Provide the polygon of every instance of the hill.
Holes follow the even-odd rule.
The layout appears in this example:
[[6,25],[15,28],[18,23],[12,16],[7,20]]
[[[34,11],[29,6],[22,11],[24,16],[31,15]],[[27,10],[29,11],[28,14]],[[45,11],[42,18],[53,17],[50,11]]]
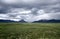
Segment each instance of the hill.
[[41,23],[39,22],[48,23],[60,23],[60,20],[50,19],[52,20],[42,20],[32,22],[34,23]]

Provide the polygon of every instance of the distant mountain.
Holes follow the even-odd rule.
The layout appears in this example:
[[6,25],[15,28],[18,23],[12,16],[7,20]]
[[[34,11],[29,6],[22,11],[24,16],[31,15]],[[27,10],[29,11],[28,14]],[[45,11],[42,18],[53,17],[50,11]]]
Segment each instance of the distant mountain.
[[21,20],[18,22],[26,23],[26,21],[22,20]]
[[[6,20],[0,20],[0,22],[16,22],[18,21]],[[21,20],[18,22],[25,23],[25,21],[23,20]]]
[[[32,23],[60,23],[60,20],[50,19],[52,20],[43,20],[35,21]],[[0,20],[0,22],[16,22],[18,21],[6,20]],[[21,20],[18,22],[25,23],[27,22],[23,20]]]
[[8,20],[0,20],[0,22],[14,22],[16,21]]
[[60,23],[60,20],[50,19],[52,20],[42,20],[32,22],[34,23],[41,23],[39,22],[46,23]]

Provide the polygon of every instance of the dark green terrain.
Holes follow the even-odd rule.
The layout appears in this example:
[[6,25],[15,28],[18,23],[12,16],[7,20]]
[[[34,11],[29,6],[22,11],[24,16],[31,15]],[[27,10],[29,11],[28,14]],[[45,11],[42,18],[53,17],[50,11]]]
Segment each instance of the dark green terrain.
[[0,23],[0,39],[60,39],[60,23]]

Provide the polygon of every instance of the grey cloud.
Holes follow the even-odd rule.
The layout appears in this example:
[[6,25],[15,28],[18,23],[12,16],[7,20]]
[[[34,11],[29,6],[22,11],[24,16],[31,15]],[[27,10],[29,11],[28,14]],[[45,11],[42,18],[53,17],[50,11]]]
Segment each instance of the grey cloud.
[[[15,19],[16,20],[17,19],[17,21],[19,21],[19,18],[21,20],[21,19],[24,19],[25,21],[29,21],[29,22],[31,21],[32,22],[33,21],[44,19],[46,18],[46,19],[58,19],[58,18],[60,19],[59,17],[60,17],[60,14],[58,15],[58,13],[60,13],[60,0],[6,0],[5,2],[4,0],[0,0],[0,14],[8,14],[8,15],[10,19],[14,20],[13,19]],[[21,11],[20,9],[23,8],[24,10],[28,11],[29,9],[31,12],[30,14],[27,14],[26,13],[24,15],[22,14],[22,16],[19,11]],[[39,10],[44,10],[41,12],[37,13],[37,11],[39,11]],[[15,9],[17,9],[17,11],[14,11]],[[15,15],[14,13],[16,13]],[[52,14],[54,14],[53,16]],[[48,17],[46,17],[47,15]],[[16,17],[18,17],[18,19]],[[32,18],[32,17],[34,17]],[[12,18],[14,18],[12,19]],[[2,7],[1,6],[2,6]],[[14,12],[13,11],[14,11]],[[42,13],[43,12],[43,13]],[[41,14],[40,13],[41,13]],[[51,14],[50,14],[51,13]],[[48,14],[48,15],[47,14]],[[49,16],[48,15],[49,15]],[[11,17],[11,18],[10,18]]]
[[[60,0],[33,0],[27,1],[29,0],[22,0],[24,1],[20,0],[16,0],[14,1],[18,1],[12,4],[4,3],[3,2],[4,0],[1,1],[3,5],[4,4],[6,6],[16,8],[25,8],[29,9],[34,8],[39,8],[37,9],[41,8],[39,9],[49,10],[49,12],[52,8],[54,11],[53,7],[54,8],[53,6],[55,6],[59,4],[60,4],[59,1]],[[57,8],[59,8],[58,6]],[[46,10],[46,12],[47,12],[47,11]]]

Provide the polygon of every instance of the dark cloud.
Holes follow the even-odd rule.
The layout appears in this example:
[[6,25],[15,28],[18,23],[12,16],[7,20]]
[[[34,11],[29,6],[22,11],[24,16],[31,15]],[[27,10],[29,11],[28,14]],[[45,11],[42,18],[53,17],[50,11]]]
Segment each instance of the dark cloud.
[[[31,21],[39,20],[44,19],[56,19],[54,18],[58,19],[59,18],[60,20],[59,16],[60,18],[60,14],[58,16],[58,13],[60,13],[60,4],[60,0],[0,0],[0,14],[4,14],[9,16],[8,17],[9,19],[13,19],[12,18],[16,20],[16,19],[17,19],[17,21],[19,21],[19,19],[23,19],[30,22]],[[32,11],[30,13],[27,11]],[[15,17],[18,17],[18,19],[17,18]],[[23,12],[21,12],[21,11],[22,11]],[[42,11],[42,12],[41,13],[41,11]],[[22,16],[21,14],[22,13]],[[27,14],[28,13],[30,14]],[[50,15],[50,13],[51,13],[51,14]],[[53,14],[53,15],[52,16],[52,14]],[[32,17],[33,17],[33,18],[32,19]]]
[[[31,1],[25,0],[13,0],[13,3],[12,0],[10,1],[11,0],[7,1],[7,0],[4,2],[4,0],[1,0],[1,4],[2,4],[8,7],[19,8],[28,8],[26,9],[38,8],[38,9],[41,8],[39,9],[50,10],[48,11],[52,10],[50,9],[55,10],[53,9],[54,7],[58,9],[59,8],[58,4],[60,4],[59,1],[60,0],[29,0]],[[15,1],[17,2],[14,2]],[[55,7],[56,6],[58,7]],[[46,10],[46,12],[47,12],[47,11]]]

